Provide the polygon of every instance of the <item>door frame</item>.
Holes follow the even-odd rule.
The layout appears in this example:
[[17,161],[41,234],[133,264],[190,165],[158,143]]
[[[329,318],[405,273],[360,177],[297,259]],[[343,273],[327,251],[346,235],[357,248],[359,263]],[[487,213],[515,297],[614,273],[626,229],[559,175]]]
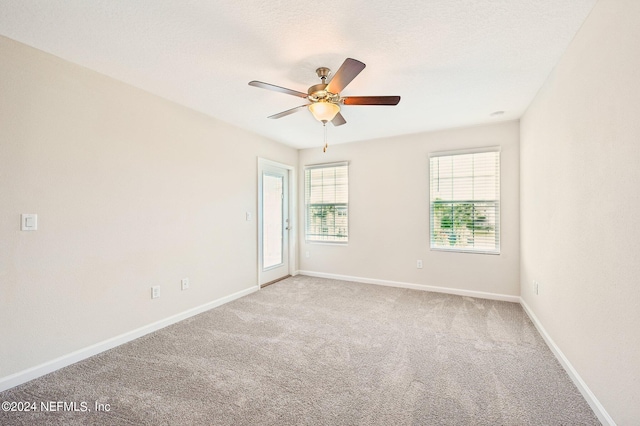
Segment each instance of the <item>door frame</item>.
[[257,288],[261,289],[262,267],[261,269],[262,247],[262,225],[263,221],[262,200],[262,186],[261,188],[262,173],[261,173],[263,166],[275,166],[287,170],[288,174],[288,194],[289,224],[290,228],[288,241],[289,263],[289,275],[297,275],[297,245],[298,235],[297,218],[298,214],[297,209],[296,196],[297,192],[296,171],[294,166],[270,160],[258,156],[257,169],[257,249],[256,267],[257,271]]

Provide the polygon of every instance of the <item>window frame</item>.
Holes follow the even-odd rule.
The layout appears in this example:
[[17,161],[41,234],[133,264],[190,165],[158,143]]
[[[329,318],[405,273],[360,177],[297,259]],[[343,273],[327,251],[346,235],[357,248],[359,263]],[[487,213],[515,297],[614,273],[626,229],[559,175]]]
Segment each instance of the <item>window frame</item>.
[[[349,161],[342,161],[340,162],[323,163],[306,165],[304,167],[304,222],[305,224],[304,229],[305,243],[314,244],[337,245],[348,245],[349,239],[349,227],[350,223],[349,206]],[[347,199],[346,203],[324,203],[324,204],[334,206],[336,212],[336,216],[344,216],[344,214],[337,215],[338,210],[336,207],[340,207],[340,210],[346,210],[346,239],[339,240],[333,239],[321,240],[309,239],[309,230],[310,224],[309,219],[310,213],[309,209],[310,205],[309,200],[310,191],[307,186],[310,182],[307,177],[307,171],[315,169],[321,169],[336,168],[338,167],[346,167],[347,175]]]
[[[501,251],[502,225],[501,227],[502,211],[501,194],[502,190],[501,185],[502,177],[501,168],[502,165],[501,146],[488,146],[468,149],[441,151],[430,152],[428,158],[428,166],[429,210],[429,244],[430,250],[435,251],[478,254],[500,255]],[[434,221],[432,193],[432,180],[431,159],[441,157],[449,157],[459,155],[463,155],[487,153],[497,152],[497,171],[498,177],[497,188],[497,198],[489,202],[496,203],[496,216],[495,225],[496,229],[495,246],[495,250],[489,250],[482,248],[477,249],[464,247],[456,247],[434,246]],[[476,203],[475,199],[466,201],[470,201]],[[486,202],[488,200],[478,200]]]

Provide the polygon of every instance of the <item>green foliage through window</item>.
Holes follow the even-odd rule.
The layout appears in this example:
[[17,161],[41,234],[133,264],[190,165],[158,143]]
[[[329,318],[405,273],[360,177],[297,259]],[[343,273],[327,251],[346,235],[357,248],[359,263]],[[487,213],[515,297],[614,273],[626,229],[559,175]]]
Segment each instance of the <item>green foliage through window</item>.
[[321,242],[331,242],[346,243],[348,239],[348,165],[343,163],[312,166],[305,168],[305,235],[306,241]]
[[499,253],[499,219],[500,215],[499,160],[499,151],[495,149],[483,152],[437,155],[432,155],[430,159],[430,187],[431,201],[430,236],[432,248],[460,251],[472,251],[490,253]]

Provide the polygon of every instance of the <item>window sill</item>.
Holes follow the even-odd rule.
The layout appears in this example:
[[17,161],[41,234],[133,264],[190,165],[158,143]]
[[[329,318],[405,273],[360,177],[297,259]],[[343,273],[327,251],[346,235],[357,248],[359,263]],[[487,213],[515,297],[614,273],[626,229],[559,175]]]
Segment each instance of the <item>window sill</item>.
[[447,252],[460,253],[474,254],[491,255],[501,255],[500,251],[487,251],[473,250],[455,249],[451,249],[435,247],[431,247],[430,250],[433,251]]
[[309,240],[305,240],[306,245],[307,244],[314,244],[327,245],[346,246],[348,245],[348,242],[327,241],[319,241]]

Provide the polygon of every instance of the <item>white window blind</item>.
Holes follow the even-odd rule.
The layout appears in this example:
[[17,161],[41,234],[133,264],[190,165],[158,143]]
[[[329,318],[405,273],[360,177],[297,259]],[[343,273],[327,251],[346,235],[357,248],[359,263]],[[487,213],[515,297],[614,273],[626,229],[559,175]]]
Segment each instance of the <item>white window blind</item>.
[[431,248],[435,249],[496,254],[500,254],[500,148],[492,147],[479,150],[436,153],[430,154],[430,214]]
[[336,163],[305,166],[305,235],[306,241],[317,242],[323,242],[344,243],[348,242],[348,163]]

